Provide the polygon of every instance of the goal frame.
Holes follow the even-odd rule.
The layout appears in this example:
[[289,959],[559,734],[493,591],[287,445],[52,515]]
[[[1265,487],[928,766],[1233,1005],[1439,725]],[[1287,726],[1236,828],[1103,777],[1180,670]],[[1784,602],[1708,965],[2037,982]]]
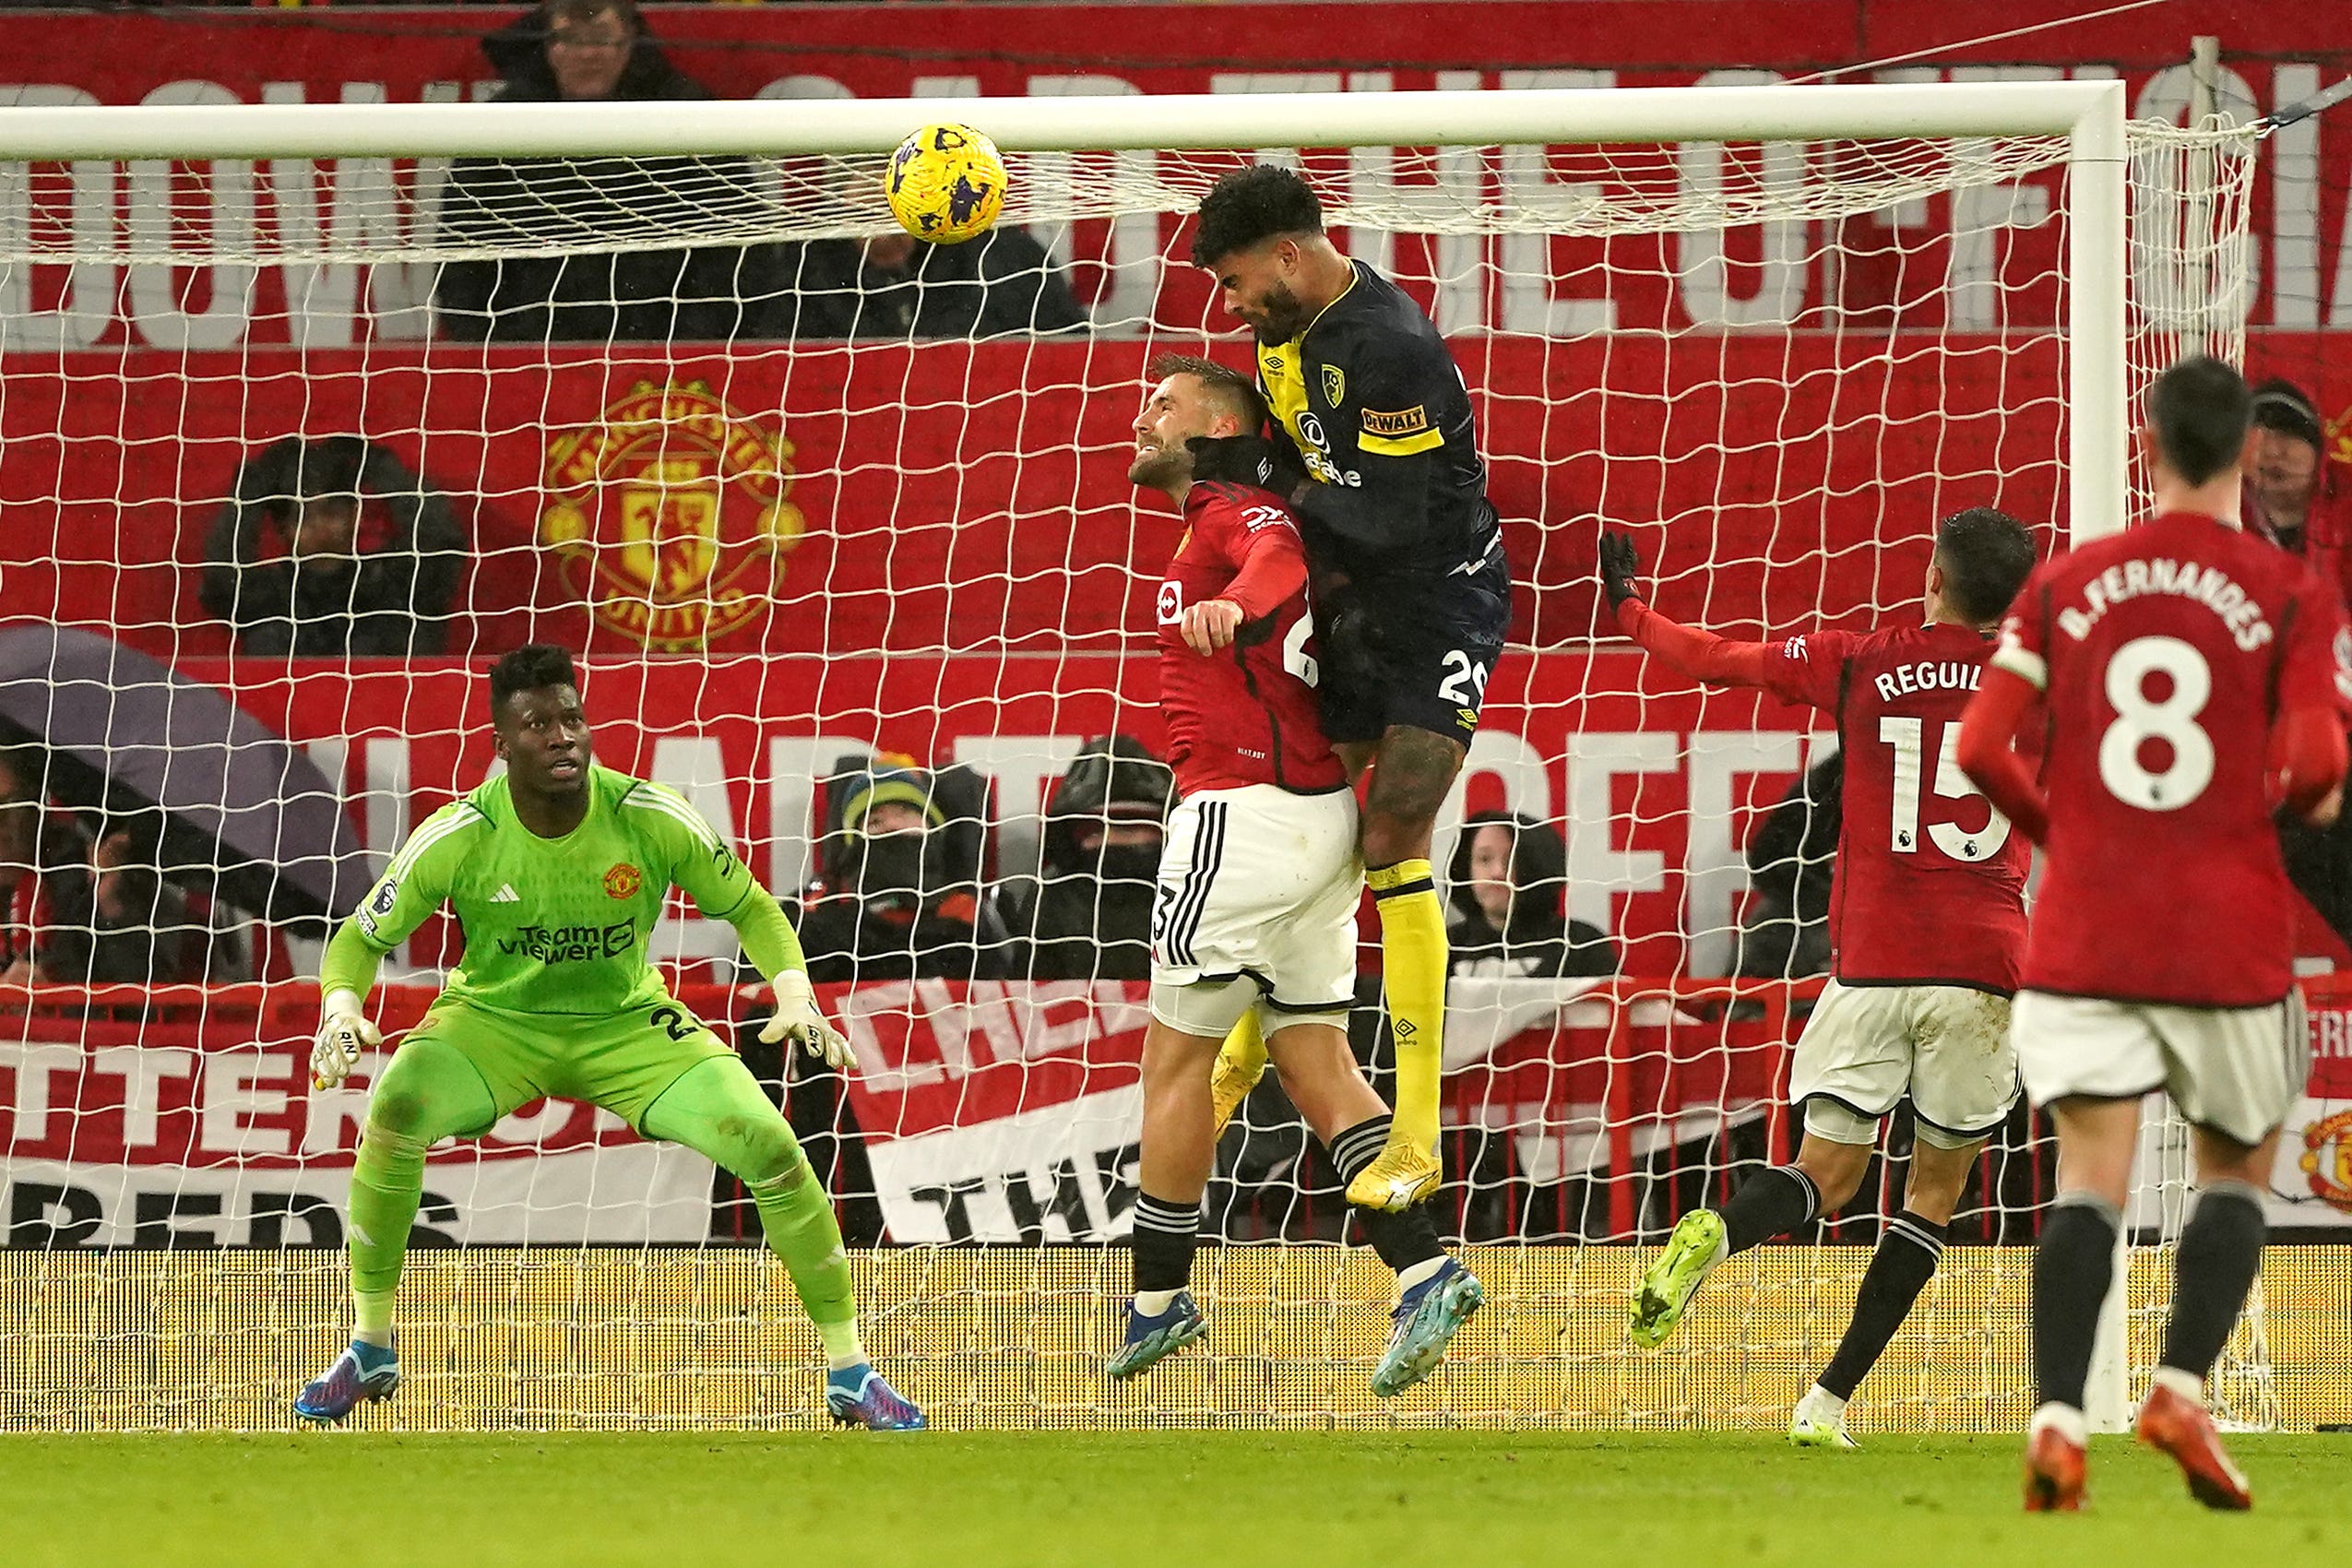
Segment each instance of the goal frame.
[[[1794,85],[1349,93],[1194,94],[1117,97],[716,101],[682,102],[28,106],[0,109],[0,158],[28,161],[375,158],[885,154],[918,127],[948,117],[980,125],[1007,151],[1209,150],[1308,147],[1653,144],[1683,141],[1775,143],[1839,138],[2064,137],[2069,174],[2061,387],[2068,421],[2067,536],[2075,544],[2121,530],[2130,503],[2127,339],[2127,93],[2120,80],[1880,85]],[[2089,1414],[2100,1430],[2119,1430],[2129,1414],[2120,1257],[2103,1319]]]

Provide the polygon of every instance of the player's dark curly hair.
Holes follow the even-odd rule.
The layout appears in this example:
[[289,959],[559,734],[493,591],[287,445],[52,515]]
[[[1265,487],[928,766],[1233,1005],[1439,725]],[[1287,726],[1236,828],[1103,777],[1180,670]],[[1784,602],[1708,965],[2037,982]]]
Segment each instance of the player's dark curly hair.
[[1973,624],[1982,625],[1999,619],[2007,610],[2035,566],[2036,552],[2031,533],[2023,523],[1996,508],[1977,505],[1944,517],[1937,529],[1935,551],[1944,571],[1943,598],[1948,604]]
[[572,652],[559,645],[526,644],[505,653],[493,665],[489,675],[489,703],[493,720],[497,718],[508,697],[517,693],[561,685],[579,686]]
[[2251,416],[2251,398],[2246,383],[2238,371],[2213,356],[2200,354],[2182,359],[2159,375],[2148,393],[2147,422],[2168,465],[2188,483],[2200,486],[2238,464],[2244,447]]
[[1257,164],[1229,172],[1218,179],[1201,201],[1192,251],[1194,265],[1211,268],[1223,258],[1271,238],[1288,234],[1322,234],[1321,205],[1312,186],[1295,171],[1280,165]]
[[1239,419],[1244,434],[1254,434],[1264,426],[1267,410],[1252,379],[1233,368],[1206,357],[1166,351],[1154,357],[1146,366],[1146,374],[1153,384],[1177,374],[1191,375],[1201,381],[1212,398]]

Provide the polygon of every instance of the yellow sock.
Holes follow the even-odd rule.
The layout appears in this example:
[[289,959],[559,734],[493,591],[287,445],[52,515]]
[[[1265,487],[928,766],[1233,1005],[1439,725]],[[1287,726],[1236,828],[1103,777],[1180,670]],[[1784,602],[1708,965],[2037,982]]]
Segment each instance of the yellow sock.
[[1253,1078],[1264,1069],[1267,1055],[1256,1009],[1253,1007],[1245,1012],[1229,1032],[1219,1051],[1220,1063],[1231,1070],[1249,1074]]
[[1219,1136],[1262,1075],[1268,1058],[1254,1006],[1244,1013],[1221,1045],[1210,1077],[1215,1132]]
[[1429,861],[1417,858],[1367,871],[1382,925],[1384,991],[1396,1044],[1398,1068],[1393,1139],[1427,1150],[1435,1149],[1439,1130],[1439,1094],[1449,951],[1443,917]]

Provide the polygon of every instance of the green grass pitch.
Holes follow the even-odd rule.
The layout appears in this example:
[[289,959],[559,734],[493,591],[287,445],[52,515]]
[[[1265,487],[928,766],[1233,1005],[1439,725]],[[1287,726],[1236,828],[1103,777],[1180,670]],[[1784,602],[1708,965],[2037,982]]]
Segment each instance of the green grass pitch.
[[2239,1437],[2234,1447],[2257,1487],[2251,1515],[2211,1515],[2188,1499],[2168,1460],[2111,1439],[2094,1446],[2091,1513],[2077,1518],[2025,1518],[2017,1504],[2015,1438],[1879,1436],[1859,1454],[1800,1453],[1762,1435],[1408,1432],[1381,1434],[1169,1432],[747,1436],[740,1434],[137,1436],[0,1438],[0,1502],[14,1568],[124,1563],[355,1568],[376,1564],[906,1565],[1456,1563],[1928,1564],[2327,1562],[2352,1541],[2352,1437]]

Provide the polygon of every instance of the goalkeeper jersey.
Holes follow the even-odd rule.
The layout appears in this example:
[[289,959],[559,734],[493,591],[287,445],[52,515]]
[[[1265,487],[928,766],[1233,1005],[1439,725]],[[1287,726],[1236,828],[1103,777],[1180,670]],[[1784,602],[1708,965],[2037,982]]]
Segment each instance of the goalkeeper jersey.
[[352,918],[359,932],[379,955],[391,950],[446,901],[463,928],[464,954],[445,986],[448,997],[507,1013],[604,1016],[667,997],[666,985],[647,959],[647,940],[672,885],[684,889],[707,918],[737,920],[754,899],[774,906],[748,868],[682,796],[668,788],[592,766],[588,777],[588,811],[579,825],[563,837],[542,838],[518,821],[504,775],[436,812],[414,831]]
[[1362,585],[1396,577],[1438,579],[1482,561],[1498,541],[1499,523],[1486,494],[1486,470],[1478,451],[1472,410],[1461,372],[1436,327],[1402,290],[1360,262],[1351,262],[1354,280],[1289,342],[1257,348],[1259,381],[1276,422],[1315,481],[1297,506],[1312,561],[1319,574],[1339,573]]

